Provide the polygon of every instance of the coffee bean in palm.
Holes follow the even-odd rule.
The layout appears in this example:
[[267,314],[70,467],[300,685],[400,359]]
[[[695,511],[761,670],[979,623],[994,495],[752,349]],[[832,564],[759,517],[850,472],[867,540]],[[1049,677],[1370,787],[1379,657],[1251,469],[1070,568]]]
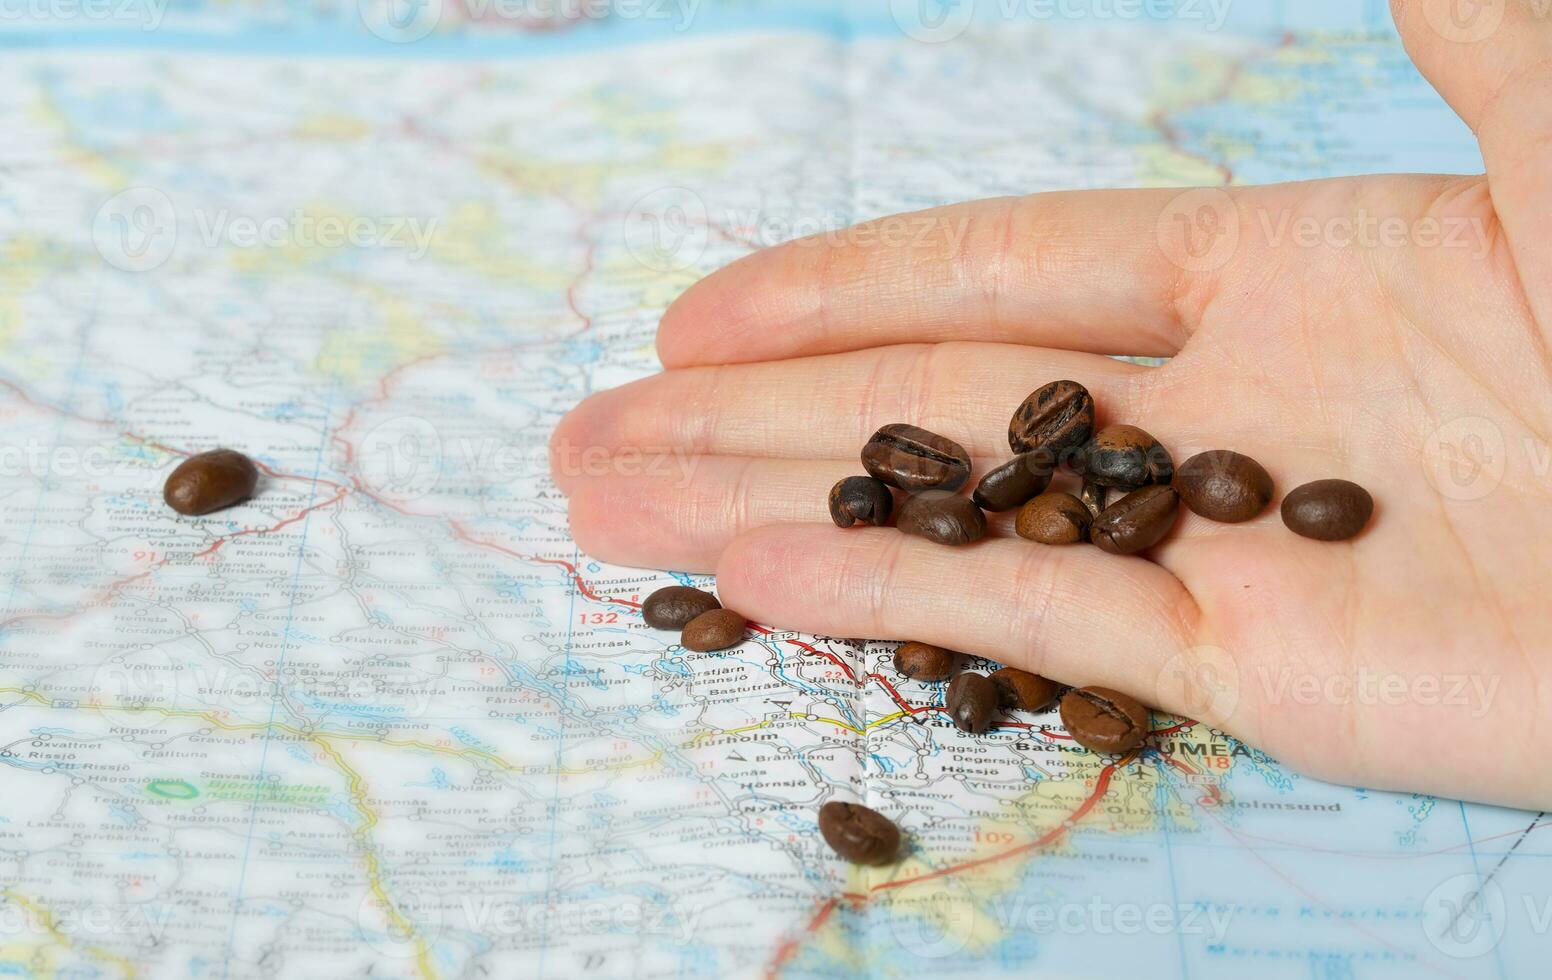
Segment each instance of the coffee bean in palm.
[[717,608],[703,613],[685,625],[681,635],[681,645],[689,650],[700,652],[720,651],[738,645],[743,639],[747,622],[741,615],[723,608]]
[[1095,422],[1095,407],[1093,399],[1083,386],[1073,381],[1063,380],[1044,385],[1031,394],[1016,410],[1009,427],[1009,443],[1015,453],[1023,454],[1038,450],[1053,463],[1066,451],[1082,445],[1092,433]]
[[849,862],[862,865],[879,866],[890,864],[900,855],[901,835],[897,826],[882,814],[861,804],[832,801],[822,805],[819,815],[819,829],[825,841],[837,855]]
[[881,527],[888,523],[893,507],[893,498],[888,485],[873,477],[855,476],[841,480],[832,489],[829,496],[829,511],[833,521],[838,527],[849,528],[857,524],[864,524]]
[[1100,687],[1088,687],[1074,690],[1062,697],[1059,708],[1061,721],[1070,736],[1080,745],[1096,753],[1126,753],[1141,744],[1150,732],[1150,717],[1148,709],[1134,698],[1111,689]]
[[234,505],[251,496],[257,484],[259,470],[248,457],[234,450],[222,448],[192,455],[177,466],[168,477],[164,486],[164,502],[174,510],[183,515],[200,516]]
[[1004,667],[990,674],[991,681],[998,691],[1000,707],[1005,710],[1019,710],[1033,712],[1044,711],[1055,699],[1061,687],[1057,683],[1037,674],[1012,667]]
[[1108,553],[1120,555],[1131,555],[1151,547],[1163,539],[1175,524],[1179,507],[1179,496],[1172,486],[1154,485],[1135,490],[1108,507],[1094,521],[1090,530],[1090,540]]
[[963,731],[979,734],[990,728],[997,717],[1000,700],[999,690],[986,675],[974,673],[964,673],[957,676],[950,683],[946,693],[945,706],[954,724]]
[[1281,507],[1282,520],[1290,530],[1305,537],[1323,541],[1339,541],[1354,537],[1367,525],[1373,513],[1374,503],[1370,494],[1360,486],[1347,480],[1329,479],[1302,485],[1288,494]]
[[949,679],[958,667],[960,660],[958,653],[939,647],[914,641],[902,644],[897,650],[894,657],[894,665],[897,672],[910,679],[923,682],[937,682]]
[[1088,540],[1090,526],[1093,518],[1089,509],[1082,501],[1068,493],[1049,491],[1036,497],[1021,508],[1016,519],[1015,529],[1017,534],[1026,539],[1049,545],[1066,545]]
[[942,544],[955,546],[968,544],[980,540],[987,532],[986,516],[969,498],[949,492],[930,490],[913,495],[902,504],[895,525],[903,533],[924,538]]
[[1152,435],[1137,427],[1128,425],[1112,425],[1100,430],[1086,442],[1073,462],[1086,481],[1108,487],[1130,489],[1147,485],[1168,483],[1173,475],[1173,464],[1169,453]]
[[701,614],[721,607],[720,602],[709,592],[686,586],[670,586],[655,590],[642,604],[643,620],[652,628],[666,630],[680,630]]
[[863,466],[869,474],[889,485],[908,491],[935,489],[950,491],[958,490],[969,480],[972,463],[967,452],[956,442],[916,426],[905,424],[891,424],[879,429],[864,447],[861,455]]
[[1200,453],[1190,458],[1178,468],[1173,482],[1184,505],[1195,513],[1212,520],[1227,523],[1238,523],[1251,520],[1261,514],[1271,502],[1274,492],[1273,482],[1267,471],[1252,458],[1232,451],[1221,450]]
[[1053,468],[1039,461],[1039,454],[1030,453],[1016,457],[987,473],[979,482],[971,497],[979,507],[992,512],[1004,512],[1016,509],[1048,487]]

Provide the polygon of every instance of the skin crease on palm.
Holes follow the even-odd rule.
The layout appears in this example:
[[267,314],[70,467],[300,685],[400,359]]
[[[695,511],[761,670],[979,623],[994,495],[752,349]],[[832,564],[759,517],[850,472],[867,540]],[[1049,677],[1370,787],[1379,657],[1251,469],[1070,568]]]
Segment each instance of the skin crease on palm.
[[[1536,0],[1508,0],[1501,24],[1484,40],[1449,37],[1431,0],[1392,4],[1412,59],[1478,136],[1487,176],[1374,176],[1263,188],[1065,193],[964,204],[914,217],[951,231],[924,246],[861,233],[779,246],[742,259],[690,288],[663,317],[657,344],[666,372],[589,398],[562,421],[552,443],[554,469],[581,549],[616,564],[716,572],[722,601],[760,623],[830,635],[919,640],[973,652],[1074,685],[1107,685],[1232,733],[1297,770],[1336,782],[1552,809],[1552,774],[1542,753],[1552,725],[1552,217],[1552,22]],[[1371,526],[1352,542],[1320,543],[1292,535],[1273,508],[1251,523],[1225,526],[1185,513],[1172,535],[1145,557],[1117,558],[1090,546],[1045,547],[1012,536],[1010,514],[995,517],[990,539],[963,549],[944,548],[885,528],[836,529],[826,518],[829,486],[860,471],[858,449],[880,424],[910,421],[958,440],[977,458],[977,475],[1008,456],[1007,419],[1034,387],[1067,377],[1088,386],[1106,422],[1132,422],[1156,434],[1179,461],[1206,449],[1237,449],[1264,463],[1282,495],[1303,482],[1340,476],[1370,488],[1378,505]],[[1239,230],[1211,266],[1171,256],[1161,230],[1186,200],[1196,215],[1204,201]],[[1348,219],[1404,221],[1407,240],[1345,242]],[[1172,356],[1162,368],[1134,367],[1106,354]],[[1453,245],[1420,233],[1433,227],[1461,231]],[[1336,232],[1294,239],[1297,224]]]

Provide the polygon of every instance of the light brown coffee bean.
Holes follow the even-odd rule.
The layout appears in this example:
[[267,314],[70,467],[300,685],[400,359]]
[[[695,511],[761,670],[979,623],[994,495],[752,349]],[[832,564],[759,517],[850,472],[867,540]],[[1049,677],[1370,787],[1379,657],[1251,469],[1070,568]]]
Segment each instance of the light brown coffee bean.
[[895,653],[894,664],[896,671],[907,678],[926,683],[943,681],[951,677],[957,669],[961,659],[958,653],[939,647],[914,641],[902,644]]
[[747,622],[742,616],[730,610],[719,608],[702,613],[685,626],[681,635],[681,645],[691,651],[706,652],[722,650],[738,645],[744,638]]
[[998,691],[987,676],[976,673],[962,673],[950,682],[946,693],[945,706],[955,725],[963,731],[976,734],[984,732],[991,727],[997,717],[1000,698]]
[[1016,668],[1004,667],[990,674],[991,681],[998,691],[1000,707],[1006,710],[1016,710],[1039,712],[1049,707],[1060,691],[1060,685],[1042,676]]
[[1015,526],[1016,533],[1026,539],[1049,545],[1068,545],[1088,540],[1092,516],[1088,508],[1082,501],[1068,493],[1052,491],[1037,496],[1020,509]]
[[657,590],[649,595],[642,605],[642,616],[647,625],[655,629],[666,630],[682,629],[692,620],[704,613],[721,607],[717,598],[708,592],[688,586],[669,586]]
[[164,486],[164,502],[178,513],[189,516],[200,516],[234,505],[251,496],[258,482],[258,469],[249,458],[234,450],[222,448],[190,456],[171,472]]
[[861,865],[878,866],[890,864],[898,858],[901,847],[901,835],[897,826],[882,814],[861,804],[832,801],[821,806],[818,823],[822,837],[835,853],[848,862]]
[[1060,718],[1069,735],[1080,745],[1097,753],[1125,753],[1139,746],[1149,733],[1151,723],[1149,710],[1136,699],[1111,689],[1100,687],[1089,687],[1069,691],[1060,702]]

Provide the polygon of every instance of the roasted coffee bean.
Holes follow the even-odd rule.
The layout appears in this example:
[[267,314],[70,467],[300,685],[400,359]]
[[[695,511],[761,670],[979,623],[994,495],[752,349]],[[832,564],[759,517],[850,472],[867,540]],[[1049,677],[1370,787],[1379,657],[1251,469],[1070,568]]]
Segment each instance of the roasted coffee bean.
[[254,463],[242,453],[224,448],[200,453],[189,457],[173,470],[164,484],[164,502],[179,514],[191,516],[203,515],[231,506],[251,496],[257,484],[258,471]]
[[1281,507],[1282,520],[1290,530],[1305,537],[1325,541],[1338,541],[1352,538],[1362,531],[1372,517],[1374,505],[1371,495],[1361,486],[1346,480],[1328,479],[1302,485],[1288,494]]
[[860,804],[831,801],[822,806],[819,815],[819,828],[824,839],[834,852],[848,862],[861,865],[880,866],[892,863],[899,855],[902,837],[897,826],[878,812]]
[[1087,482],[1109,487],[1132,489],[1147,485],[1169,483],[1173,475],[1173,465],[1169,452],[1151,435],[1138,427],[1127,425],[1112,425],[1100,430],[1087,441],[1074,459],[1073,464]]
[[1089,510],[1092,517],[1096,517],[1107,507],[1110,489],[1093,482],[1084,482],[1081,489],[1080,498]]
[[1274,493],[1273,481],[1265,469],[1252,458],[1232,451],[1220,450],[1201,453],[1192,457],[1178,468],[1173,482],[1183,504],[1195,513],[1212,520],[1227,523],[1237,523],[1251,520],[1263,512],[1271,501]]
[[985,536],[987,529],[985,515],[969,498],[943,491],[924,491],[907,499],[900,509],[896,523],[899,530],[910,535],[922,537],[937,543],[956,546],[972,543]]
[[898,648],[893,659],[896,671],[907,678],[923,682],[937,682],[949,679],[959,666],[960,655],[955,652],[920,642],[907,642]]
[[1172,486],[1156,485],[1133,491],[1108,507],[1094,521],[1090,530],[1090,540],[1107,552],[1120,555],[1131,555],[1153,546],[1163,539],[1175,524],[1178,514],[1179,496]]
[[1009,429],[1009,443],[1015,453],[1024,454],[1038,450],[1054,465],[1066,451],[1082,445],[1091,435],[1095,422],[1095,407],[1093,399],[1084,387],[1076,382],[1064,380],[1050,383],[1033,392],[1018,408],[1012,418]]
[[704,613],[722,607],[717,598],[708,592],[687,586],[672,586],[659,589],[649,595],[642,605],[642,616],[647,625],[655,629],[668,630],[681,630],[692,620]]
[[1068,493],[1049,491],[1038,496],[1024,505],[1017,516],[1015,527],[1017,534],[1026,539],[1049,545],[1067,545],[1087,540],[1093,517],[1089,509],[1082,501]]
[[1000,700],[999,690],[986,675],[974,673],[964,673],[955,677],[950,683],[946,692],[945,705],[950,716],[956,726],[964,731],[979,734],[990,728],[996,719]]
[[968,481],[971,470],[971,458],[960,445],[949,439],[913,425],[891,424],[883,427],[868,441],[861,454],[862,463],[868,473],[887,484],[909,491],[932,489],[956,491]]
[[829,496],[829,510],[833,521],[838,527],[849,528],[859,523],[882,527],[888,523],[893,507],[893,498],[888,485],[872,477],[855,476],[841,480],[832,489]]
[[1096,753],[1126,753],[1141,744],[1150,732],[1150,717],[1148,709],[1134,698],[1104,687],[1089,687],[1071,691],[1061,699],[1059,710],[1062,723],[1068,733],[1078,744]]
[[1004,667],[990,674],[990,680],[997,689],[1000,707],[1005,710],[1018,710],[1034,712],[1044,711],[1055,699],[1061,687],[1057,683],[1034,673],[1011,667]]
[[728,609],[716,608],[701,614],[686,624],[681,635],[681,645],[686,649],[699,652],[708,652],[726,649],[737,645],[743,640],[747,622],[742,616]]
[[1038,454],[1032,453],[1017,457],[989,472],[981,479],[971,497],[977,505],[987,511],[1000,512],[1014,510],[1045,490],[1051,480],[1052,469],[1038,461]]

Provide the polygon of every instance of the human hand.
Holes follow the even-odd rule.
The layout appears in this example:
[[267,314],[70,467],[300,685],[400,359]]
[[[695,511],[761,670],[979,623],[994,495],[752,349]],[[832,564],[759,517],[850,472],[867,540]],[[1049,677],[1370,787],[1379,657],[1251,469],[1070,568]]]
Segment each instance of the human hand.
[[[724,603],[761,622],[830,635],[919,640],[976,653],[1071,684],[1111,686],[1232,733],[1298,769],[1334,781],[1549,808],[1552,780],[1540,754],[1552,708],[1552,556],[1552,396],[1552,26],[1518,0],[1489,40],[1463,44],[1430,29],[1425,2],[1394,5],[1409,51],[1481,140],[1488,177],[1385,176],[1260,188],[1051,194],[962,205],[913,215],[911,227],[938,229],[926,246],[884,235],[891,218],[836,239],[797,241],[747,257],[695,285],[664,316],[657,345],[666,373],[592,397],[567,417],[554,436],[557,461],[587,449],[690,455],[689,475],[556,466],[578,544],[592,556],[629,565],[715,571]],[[1312,479],[1351,478],[1374,493],[1378,510],[1367,532],[1339,545],[1302,539],[1282,526],[1275,505],[1251,524],[1218,525],[1188,513],[1148,558],[1111,556],[1091,546],[1047,547],[1012,537],[1010,515],[996,516],[989,540],[954,550],[884,529],[839,530],[827,521],[826,493],[839,478],[860,473],[859,448],[881,424],[910,421],[961,442],[977,460],[977,475],[1009,456],[1005,428],[1014,409],[1038,385],[1069,377],[1094,393],[1102,423],[1133,422],[1161,438],[1178,463],[1204,449],[1234,449],[1259,459],[1284,493]],[[1104,355],[1169,355],[1164,367],[1146,369]]]

